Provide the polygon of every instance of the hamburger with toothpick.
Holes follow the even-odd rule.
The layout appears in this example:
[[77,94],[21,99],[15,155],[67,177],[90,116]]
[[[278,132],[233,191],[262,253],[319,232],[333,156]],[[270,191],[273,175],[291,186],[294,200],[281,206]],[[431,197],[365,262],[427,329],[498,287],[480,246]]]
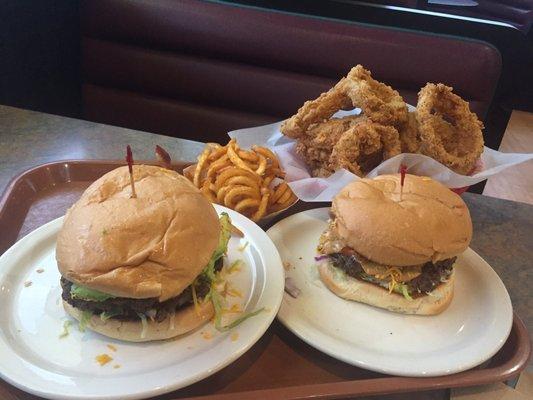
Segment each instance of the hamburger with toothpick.
[[367,304],[399,313],[425,315],[439,314],[446,309],[453,298],[454,270],[457,256],[467,249],[472,236],[472,224],[467,206],[459,196],[443,185],[429,178],[406,174],[381,175],[373,179],[361,179],[346,186],[333,199],[329,226],[321,236],[318,248],[320,254],[317,258],[320,278],[333,293],[342,298]]
[[[79,321],[80,330],[88,329],[116,339],[137,342],[166,339],[190,332],[213,318],[216,329],[226,330],[260,311],[243,315],[229,326],[222,326],[221,317],[223,300],[215,285],[219,277],[231,232],[231,222],[226,212],[219,216],[213,206],[192,183],[175,171],[151,165],[135,165],[128,145],[128,165],[112,170],[91,184],[76,203],[68,211],[57,239],[56,258],[61,277],[62,299],[65,311]],[[171,163],[167,153],[166,164]]]

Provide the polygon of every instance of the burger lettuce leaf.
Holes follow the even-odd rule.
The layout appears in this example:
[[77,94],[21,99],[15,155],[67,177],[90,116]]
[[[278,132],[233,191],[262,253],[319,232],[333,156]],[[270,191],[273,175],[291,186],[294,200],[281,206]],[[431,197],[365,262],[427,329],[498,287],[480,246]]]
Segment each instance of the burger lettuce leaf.
[[219,242],[210,260],[205,268],[203,272],[209,280],[211,282],[216,281],[215,266],[216,261],[220,258],[227,252],[227,248],[229,240],[231,236],[231,221],[227,213],[221,213],[220,219],[221,230],[219,238]]
[[406,299],[409,300],[413,300],[409,293],[408,286],[404,284],[400,284],[398,285],[400,288],[401,292]]
[[243,315],[231,323],[225,326],[222,325],[222,316],[224,303],[224,299],[216,288],[216,284],[217,278],[214,266],[217,260],[223,256],[227,251],[228,243],[231,236],[231,221],[227,213],[221,213],[220,219],[221,231],[219,239],[219,243],[203,273],[208,279],[210,283],[210,290],[206,297],[206,299],[211,301],[213,305],[215,314],[214,319],[215,328],[219,331],[224,332],[229,330],[238,325],[245,320],[256,315],[261,312],[263,308]]
[[76,284],[72,284],[70,293],[72,298],[76,298],[88,301],[92,301],[99,302],[105,301],[111,298],[115,298],[115,296],[95,290]]

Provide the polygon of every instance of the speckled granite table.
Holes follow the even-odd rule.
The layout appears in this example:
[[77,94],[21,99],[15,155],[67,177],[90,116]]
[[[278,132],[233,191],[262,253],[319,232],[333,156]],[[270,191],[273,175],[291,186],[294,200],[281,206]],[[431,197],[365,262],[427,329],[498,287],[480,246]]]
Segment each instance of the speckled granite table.
[[174,160],[192,161],[203,147],[201,143],[122,128],[80,120],[14,108],[0,105],[0,194],[10,179],[19,173],[31,167],[48,162],[69,159],[122,159],[125,153],[125,146],[130,143],[136,160],[147,160],[154,159],[154,146],[158,144],[164,147],[170,154]]
[[[175,160],[194,160],[199,151],[203,147],[201,143],[89,122],[34,112],[4,106],[0,106],[0,194],[11,178],[28,168],[47,162],[65,159],[113,159],[122,158],[126,144],[132,145],[137,159],[153,159],[154,144],[159,144],[166,148]],[[531,338],[533,334],[533,206],[474,194],[467,193],[463,195],[470,208],[474,225],[474,237],[471,247],[483,257],[498,273],[508,289],[515,309],[527,325]],[[417,399],[438,399],[448,397],[441,391],[416,394]],[[533,363],[530,362],[529,370],[533,370]],[[392,396],[396,399],[404,397]]]

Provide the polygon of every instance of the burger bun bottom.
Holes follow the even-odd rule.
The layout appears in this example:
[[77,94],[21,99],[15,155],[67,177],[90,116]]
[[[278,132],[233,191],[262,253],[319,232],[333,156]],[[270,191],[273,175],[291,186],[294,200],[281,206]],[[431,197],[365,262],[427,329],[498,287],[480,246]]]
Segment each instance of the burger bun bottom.
[[[159,322],[147,320],[147,325],[143,336],[143,325],[141,320],[135,321],[123,321],[111,318],[103,322],[99,315],[93,315],[88,322],[86,327],[105,336],[120,340],[134,342],[142,342],[169,339],[184,334],[197,328],[204,324],[212,318],[214,314],[214,310],[211,302],[207,301],[199,304],[198,313],[192,305],[182,309],[175,314],[173,322],[170,316]],[[82,315],[82,311],[63,300],[63,306],[66,312],[80,322]]]
[[448,281],[437,286],[430,294],[409,300],[402,295],[395,293],[389,293],[389,291],[374,284],[365,282],[349,276],[338,269],[328,262],[324,262],[318,266],[321,279],[328,289],[338,296],[342,298],[367,304],[394,312],[405,314],[428,315],[435,315],[444,311],[449,305],[453,297],[454,274],[451,275]]

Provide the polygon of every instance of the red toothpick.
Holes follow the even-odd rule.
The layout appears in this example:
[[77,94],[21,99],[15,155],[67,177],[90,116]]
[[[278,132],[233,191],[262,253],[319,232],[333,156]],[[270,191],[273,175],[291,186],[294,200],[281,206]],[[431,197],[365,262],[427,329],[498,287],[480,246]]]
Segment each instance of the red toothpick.
[[404,184],[406,172],[407,172],[407,168],[406,166],[402,164],[400,167],[400,171],[401,179],[400,184],[401,182],[400,197],[400,201],[402,201],[403,191]]
[[136,194],[134,181],[133,176],[133,158],[132,151],[130,145],[127,145],[126,160],[128,164],[129,173],[130,177],[130,182],[132,190],[132,192],[130,198],[136,198],[137,196]]
[[159,162],[162,163],[165,168],[170,169],[171,169],[171,158],[168,152],[158,145],[157,146],[156,144],[155,149],[156,156]]

